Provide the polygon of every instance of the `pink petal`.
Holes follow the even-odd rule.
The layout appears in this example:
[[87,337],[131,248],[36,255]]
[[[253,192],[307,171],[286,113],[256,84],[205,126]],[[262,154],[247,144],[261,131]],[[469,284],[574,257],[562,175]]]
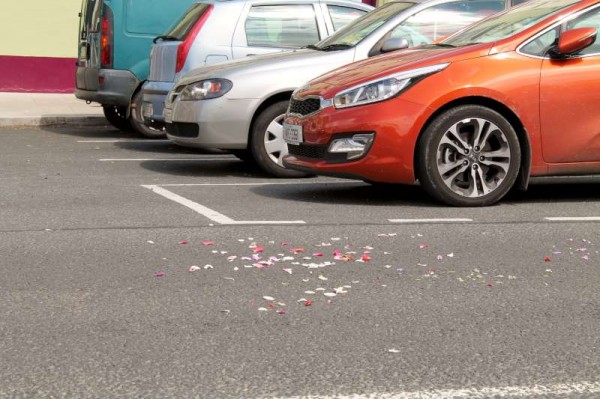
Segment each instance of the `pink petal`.
[[179,244],[182,245],[186,245],[190,242],[186,241],[180,241]]
[[429,246],[426,244],[420,244],[419,247],[421,249],[427,248]]
[[254,247],[253,250],[254,253],[260,253],[264,251],[264,247],[260,246],[256,246],[258,247]]
[[155,273],[155,276],[159,278],[164,276],[164,273],[161,271],[159,271]]
[[317,252],[312,255],[316,257],[321,257],[325,255],[321,252]]
[[214,244],[214,242],[210,241],[202,241],[202,245],[205,246],[213,246]]
[[292,248],[291,251],[292,252],[295,254],[304,252],[304,248]]
[[194,265],[189,268],[189,272],[194,272],[200,270],[200,267],[195,265]]

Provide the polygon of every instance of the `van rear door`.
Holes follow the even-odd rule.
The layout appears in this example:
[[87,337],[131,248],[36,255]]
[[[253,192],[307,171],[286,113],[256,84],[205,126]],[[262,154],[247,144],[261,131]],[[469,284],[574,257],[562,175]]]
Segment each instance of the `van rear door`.
[[100,25],[103,0],[83,0],[80,16],[79,31],[79,44],[77,65],[76,80],[77,88],[85,90],[98,90],[98,74],[100,67]]

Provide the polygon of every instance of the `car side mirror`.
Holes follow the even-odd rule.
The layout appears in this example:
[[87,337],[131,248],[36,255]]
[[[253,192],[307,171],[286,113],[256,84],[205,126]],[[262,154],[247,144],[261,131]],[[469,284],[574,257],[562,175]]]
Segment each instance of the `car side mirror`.
[[593,44],[596,40],[597,34],[597,29],[589,27],[583,27],[565,31],[560,35],[557,46],[550,50],[550,56],[553,58],[564,58],[577,53]]
[[403,38],[388,38],[390,39],[385,40],[381,48],[381,52],[384,53],[392,51],[404,49],[409,48],[409,43],[407,39]]

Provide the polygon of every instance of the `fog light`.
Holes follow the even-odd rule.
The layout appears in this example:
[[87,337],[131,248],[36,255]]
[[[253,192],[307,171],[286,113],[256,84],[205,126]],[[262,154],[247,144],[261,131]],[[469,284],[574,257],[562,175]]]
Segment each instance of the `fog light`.
[[350,160],[359,158],[367,152],[373,142],[374,136],[373,132],[368,134],[356,134],[351,137],[349,137],[334,139],[331,143],[328,150],[329,153],[346,153],[347,159]]

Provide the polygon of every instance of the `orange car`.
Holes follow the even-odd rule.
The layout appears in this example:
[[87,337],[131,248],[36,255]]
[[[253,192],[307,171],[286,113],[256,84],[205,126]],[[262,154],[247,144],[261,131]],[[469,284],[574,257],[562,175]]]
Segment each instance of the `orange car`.
[[485,206],[497,202],[515,185],[526,189],[530,176],[600,174],[600,43],[595,40],[600,24],[600,0],[533,0],[477,23],[439,43],[376,57],[348,65],[317,78],[295,92],[285,118],[284,135],[290,154],[283,162],[286,167],[310,173],[355,178],[373,182],[411,184],[418,180],[423,188],[436,199],[455,206]]

